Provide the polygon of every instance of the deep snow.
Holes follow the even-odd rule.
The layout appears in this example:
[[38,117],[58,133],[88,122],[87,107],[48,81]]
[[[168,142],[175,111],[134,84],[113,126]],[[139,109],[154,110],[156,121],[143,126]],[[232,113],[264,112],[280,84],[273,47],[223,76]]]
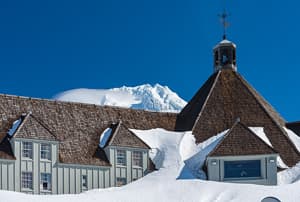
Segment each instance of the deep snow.
[[65,202],[69,201],[76,202],[144,202],[225,202],[229,201],[236,202],[258,202],[267,196],[273,196],[278,197],[281,201],[292,202],[296,202],[300,201],[300,182],[296,175],[300,173],[300,166],[299,164],[293,168],[284,171],[278,174],[279,178],[287,183],[291,183],[289,176],[292,176],[294,184],[285,184],[277,186],[267,186],[244,184],[222,183],[202,180],[194,178],[194,172],[201,168],[198,162],[203,163],[203,155],[210,152],[224,136],[226,130],[219,134],[198,145],[195,144],[195,139],[191,132],[172,132],[161,129],[154,129],[145,131],[137,130],[133,130],[136,134],[148,144],[153,150],[151,157],[160,169],[134,182],[123,187],[93,190],[77,195],[51,195],[46,196],[38,195],[28,195],[19,193],[4,191],[0,191],[0,201],[7,202],[23,201],[26,202]]
[[64,101],[78,102],[91,104],[116,106],[129,108],[149,110],[150,111],[175,112],[179,112],[187,103],[175,93],[166,86],[161,86],[160,84],[156,84],[153,86],[146,84],[144,85],[134,87],[128,87],[124,86],[120,88],[106,89],[83,89],[85,88],[71,90],[60,93],[54,97],[54,99]]

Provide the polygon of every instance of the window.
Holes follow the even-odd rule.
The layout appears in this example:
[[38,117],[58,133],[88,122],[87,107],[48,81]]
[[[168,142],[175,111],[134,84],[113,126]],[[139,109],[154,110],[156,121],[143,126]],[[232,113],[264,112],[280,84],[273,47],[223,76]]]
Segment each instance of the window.
[[33,188],[32,173],[33,172],[22,172],[21,179],[22,188],[27,189],[31,189]]
[[261,176],[261,161],[259,160],[246,160],[244,161],[224,161],[224,178],[260,178]]
[[82,175],[82,183],[81,181],[82,185],[82,189],[87,189],[88,188],[87,183],[87,175]]
[[40,190],[45,191],[51,191],[51,174],[47,173],[41,173],[40,186]]
[[126,166],[126,151],[124,150],[117,150],[117,165]]
[[41,149],[40,147],[41,155],[41,159],[51,160],[51,145],[46,143],[41,143]]
[[142,152],[138,151],[133,151],[133,158],[132,156],[133,166],[143,167],[142,166],[143,163],[142,158]]
[[22,145],[23,146],[22,151],[22,157],[28,158],[32,159],[32,142],[23,142]]
[[117,187],[122,186],[126,184],[126,178],[118,177],[117,176],[116,186],[119,186]]

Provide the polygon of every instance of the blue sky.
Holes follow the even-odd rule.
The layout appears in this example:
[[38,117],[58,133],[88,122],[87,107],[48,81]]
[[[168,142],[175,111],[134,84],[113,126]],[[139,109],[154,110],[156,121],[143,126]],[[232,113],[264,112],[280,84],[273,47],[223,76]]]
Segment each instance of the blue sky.
[[[10,1],[0,1],[0,64],[1,68],[0,93],[46,98],[50,98],[55,94],[62,91],[75,88],[105,88],[118,87],[123,85],[132,86],[146,83],[167,85],[188,101],[212,73],[212,47],[221,40],[222,30],[217,16],[223,9],[225,0],[192,0],[186,1],[180,0],[137,0],[79,1],[75,0],[27,1]],[[298,76],[300,72],[299,46],[300,32],[299,24],[300,14],[298,10],[300,3],[294,0],[278,1],[263,1],[259,0],[245,1],[232,0],[226,2],[230,15],[229,21],[231,25],[228,31],[228,38],[237,44],[238,71],[289,121],[300,120],[300,116],[298,112],[300,100]]]

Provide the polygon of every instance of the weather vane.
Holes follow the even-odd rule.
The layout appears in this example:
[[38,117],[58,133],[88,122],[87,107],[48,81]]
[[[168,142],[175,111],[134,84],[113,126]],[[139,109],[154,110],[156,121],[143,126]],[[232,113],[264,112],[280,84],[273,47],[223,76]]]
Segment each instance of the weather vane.
[[229,16],[230,15],[226,12],[225,8],[223,12],[223,13],[218,15],[220,18],[221,23],[223,27],[223,38],[225,41],[226,37],[226,33],[227,29],[229,26],[229,21],[228,23],[227,19]]

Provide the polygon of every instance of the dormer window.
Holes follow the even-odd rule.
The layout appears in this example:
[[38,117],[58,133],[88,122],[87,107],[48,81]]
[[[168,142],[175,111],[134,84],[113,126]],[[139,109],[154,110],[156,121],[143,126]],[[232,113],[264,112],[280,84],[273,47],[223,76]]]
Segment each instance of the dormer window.
[[132,156],[132,158],[133,166],[142,167],[143,162],[142,153],[141,151],[133,151]]
[[126,151],[124,150],[117,150],[117,165],[120,166],[126,166]]
[[51,160],[51,145],[46,143],[41,143],[40,151],[41,157],[41,159],[47,160]]
[[32,159],[33,152],[32,151],[33,145],[32,147],[32,142],[23,142],[22,145],[22,157]]

